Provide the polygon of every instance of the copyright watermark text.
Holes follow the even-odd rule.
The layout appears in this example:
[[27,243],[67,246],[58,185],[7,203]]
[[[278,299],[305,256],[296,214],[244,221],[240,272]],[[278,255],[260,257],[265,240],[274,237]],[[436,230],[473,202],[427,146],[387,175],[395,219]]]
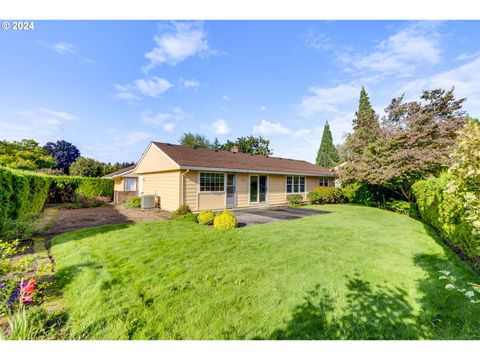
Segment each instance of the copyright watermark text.
[[1,30],[33,30],[35,29],[35,25],[33,21],[2,21],[1,24]]

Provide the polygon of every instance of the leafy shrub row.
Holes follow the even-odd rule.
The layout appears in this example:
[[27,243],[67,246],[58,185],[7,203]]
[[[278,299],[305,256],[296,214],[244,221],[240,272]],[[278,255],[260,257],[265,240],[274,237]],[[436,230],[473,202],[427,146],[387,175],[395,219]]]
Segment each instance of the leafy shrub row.
[[309,203],[314,204],[325,204],[344,203],[344,196],[342,190],[333,187],[321,186],[314,187],[314,191],[308,193],[307,196]]
[[429,179],[416,182],[412,187],[417,204],[419,213],[424,222],[436,228],[447,241],[471,259],[477,262],[480,258],[479,243],[480,239],[473,233],[473,227],[467,220],[465,216],[465,211],[460,199],[454,193],[449,191],[449,185],[452,180],[451,175],[444,174],[437,178],[433,177]]
[[175,220],[197,222],[203,225],[209,225],[213,224],[214,227],[218,229],[230,229],[234,228],[238,226],[238,222],[233,212],[229,211],[225,209],[220,213],[216,215],[214,211],[210,210],[206,210],[201,212],[197,215],[193,214],[189,206],[187,205],[182,205],[173,213],[173,217]]
[[3,226],[3,222],[7,219],[17,219],[22,220],[28,218],[41,212],[46,203],[54,203],[73,202],[77,196],[89,197],[108,197],[110,200],[113,196],[113,180],[109,179],[75,177],[63,176],[53,176],[25,171],[15,170],[0,167],[0,231]]

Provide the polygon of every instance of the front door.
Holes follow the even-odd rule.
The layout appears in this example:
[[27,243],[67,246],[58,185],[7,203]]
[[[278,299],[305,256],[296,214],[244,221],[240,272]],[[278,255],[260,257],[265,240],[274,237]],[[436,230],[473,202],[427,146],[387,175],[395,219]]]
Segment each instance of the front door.
[[268,193],[267,184],[267,176],[263,176],[251,175],[250,178],[250,203],[262,203],[267,201],[267,191]]
[[236,205],[236,179],[235,174],[227,174],[226,191],[226,206],[229,207],[235,207]]

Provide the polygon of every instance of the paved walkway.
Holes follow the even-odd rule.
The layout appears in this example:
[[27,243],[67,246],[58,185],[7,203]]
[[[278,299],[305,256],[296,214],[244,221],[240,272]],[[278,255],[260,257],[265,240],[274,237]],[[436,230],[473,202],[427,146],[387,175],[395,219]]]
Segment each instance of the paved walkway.
[[232,210],[236,216],[240,227],[249,225],[262,224],[268,223],[281,220],[290,220],[302,218],[308,216],[323,214],[327,213],[326,211],[314,210],[312,209],[298,208],[283,207],[276,207],[260,209],[248,209]]

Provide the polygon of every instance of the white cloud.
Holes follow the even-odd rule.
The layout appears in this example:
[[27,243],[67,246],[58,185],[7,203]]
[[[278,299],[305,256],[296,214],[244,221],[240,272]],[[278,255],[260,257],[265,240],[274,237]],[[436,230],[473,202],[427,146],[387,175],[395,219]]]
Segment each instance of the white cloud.
[[215,133],[219,135],[226,135],[230,134],[231,130],[227,123],[225,119],[218,119],[218,120],[212,123],[212,127]]
[[312,30],[311,29],[308,33],[303,36],[305,40],[305,44],[307,47],[316,49],[321,50],[327,50],[333,47],[332,41],[328,38],[328,36],[322,33],[316,33]]
[[198,81],[194,79],[186,80],[182,78],[180,80],[181,87],[184,88],[188,89],[189,88],[196,90],[197,88],[201,86],[201,83]]
[[69,122],[75,121],[79,117],[67,112],[54,110],[46,108],[38,108],[33,110],[12,112],[13,117],[6,120],[0,119],[0,134],[1,139],[13,140],[17,140],[25,138],[34,138],[40,142],[45,142],[50,141],[55,137],[60,137]]
[[68,54],[70,53],[72,54],[76,52],[76,46],[70,43],[62,42],[57,42],[59,43],[50,44],[42,43],[45,47],[49,48],[62,55]]
[[157,77],[153,77],[148,79],[139,79],[134,82],[136,88],[141,94],[155,98],[166,91],[172,87],[172,85],[169,81],[162,78]]
[[411,98],[417,98],[422,90],[438,88],[450,89],[453,85],[455,88],[455,96],[458,98],[467,97],[467,100],[464,104],[464,108],[471,113],[472,116],[478,116],[480,113],[480,54],[475,58],[469,62],[452,69],[434,74],[434,75],[418,79],[407,84],[403,87],[402,92],[406,92]]
[[254,126],[253,128],[253,132],[254,134],[265,135],[292,135],[293,133],[292,131],[281,124],[279,123],[274,123],[264,119],[262,119],[260,124]]
[[360,87],[349,84],[342,84],[337,86],[328,88],[316,87],[310,87],[309,91],[313,94],[303,97],[299,106],[299,115],[303,117],[309,117],[315,114],[325,112],[337,112],[339,105],[349,102],[359,97]]
[[171,121],[181,121],[185,118],[186,114],[181,107],[174,107],[171,112],[154,114],[149,110],[143,111],[140,115],[143,123],[150,125],[162,126],[165,131],[172,132],[175,126],[175,124]]
[[154,76],[154,77],[142,79],[138,79],[131,83],[122,85],[120,84],[115,84],[114,86],[117,91],[115,98],[129,101],[138,100],[141,98],[137,95],[151,96],[149,97],[157,98],[173,86],[168,80]]
[[223,95],[222,98],[223,101],[229,101],[230,99],[230,97],[226,95]]
[[261,106],[260,109],[262,111],[264,111],[268,108],[265,106]]
[[198,21],[186,22],[172,21],[169,26],[163,26],[159,34],[155,35],[154,39],[156,46],[144,56],[150,61],[144,70],[149,70],[157,66],[164,64],[175,65],[192,56],[206,56],[215,52],[209,46],[203,26],[203,23]]
[[175,128],[175,124],[171,123],[164,123],[163,125],[163,129],[168,132],[173,132],[174,128]]
[[438,22],[414,22],[402,28],[385,40],[378,43],[374,52],[368,54],[361,52],[352,52],[350,51],[337,53],[338,59],[354,68],[350,71],[363,71],[400,76],[411,76],[416,69],[425,65],[433,65],[438,63],[441,58],[441,38],[440,34],[437,30]]

